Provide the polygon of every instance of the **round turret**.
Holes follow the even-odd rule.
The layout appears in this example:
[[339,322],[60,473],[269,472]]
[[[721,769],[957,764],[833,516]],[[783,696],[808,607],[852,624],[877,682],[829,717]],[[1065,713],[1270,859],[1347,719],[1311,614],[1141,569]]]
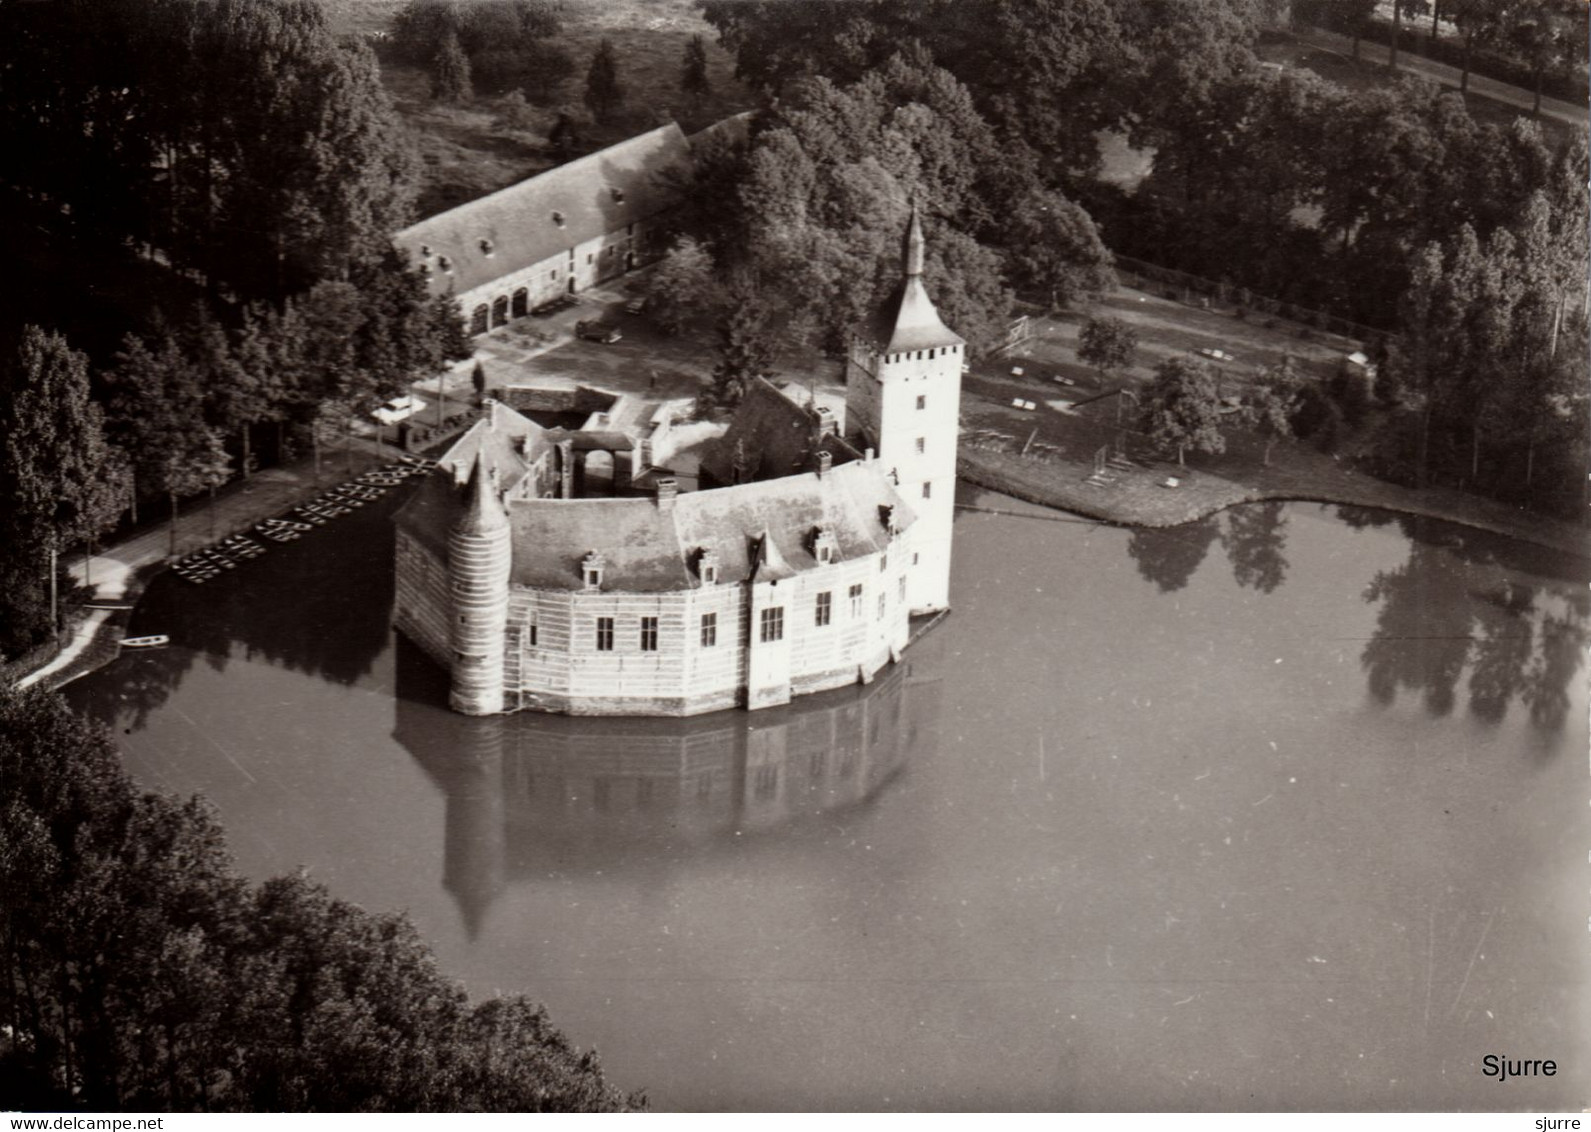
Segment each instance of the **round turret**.
[[448,571],[453,602],[451,707],[469,716],[494,714],[504,710],[504,660],[511,558],[510,522],[488,474],[483,455],[478,453],[469,483],[467,508],[448,536]]

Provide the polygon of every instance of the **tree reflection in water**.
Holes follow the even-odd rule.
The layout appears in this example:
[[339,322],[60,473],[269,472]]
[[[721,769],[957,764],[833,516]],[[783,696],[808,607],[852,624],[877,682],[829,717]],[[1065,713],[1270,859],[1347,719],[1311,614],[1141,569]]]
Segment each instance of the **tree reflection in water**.
[[1224,527],[1221,538],[1238,585],[1268,594],[1277,589],[1285,579],[1289,563],[1284,553],[1287,539],[1287,516],[1284,503],[1272,501],[1233,508],[1224,513]]
[[1470,713],[1486,723],[1500,724],[1514,700],[1527,708],[1534,727],[1557,732],[1567,721],[1570,687],[1591,637],[1591,601],[1586,592],[1585,562],[1501,537],[1414,517],[1396,516],[1410,542],[1409,561],[1397,569],[1378,573],[1366,589],[1364,601],[1380,604],[1375,634],[1360,656],[1373,698],[1390,705],[1402,689],[1420,694],[1427,710],[1438,717],[1452,712],[1465,672]]
[[1154,583],[1164,593],[1174,592],[1185,587],[1204,560],[1211,546],[1221,535],[1218,519],[1212,516],[1170,528],[1138,528],[1133,530],[1128,543],[1128,554],[1134,561],[1141,576],[1147,581]]

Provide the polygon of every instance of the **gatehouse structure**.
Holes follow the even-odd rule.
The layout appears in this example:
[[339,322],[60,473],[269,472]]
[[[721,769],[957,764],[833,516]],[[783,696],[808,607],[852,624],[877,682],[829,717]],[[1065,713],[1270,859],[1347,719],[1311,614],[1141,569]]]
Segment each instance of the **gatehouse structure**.
[[[646,448],[596,428],[551,430],[498,403],[455,444],[396,517],[396,625],[452,674],[451,705],[471,716],[526,709],[576,714],[685,716],[732,707],[763,708],[812,692],[870,680],[908,645],[911,616],[948,609],[960,378],[965,346],[940,320],[922,282],[923,238],[914,209],[904,243],[901,284],[849,353],[845,423],[760,382],[703,473],[715,486],[683,493],[667,469],[647,465]],[[595,446],[629,461],[627,474],[603,483],[609,494],[591,494],[580,456]]]

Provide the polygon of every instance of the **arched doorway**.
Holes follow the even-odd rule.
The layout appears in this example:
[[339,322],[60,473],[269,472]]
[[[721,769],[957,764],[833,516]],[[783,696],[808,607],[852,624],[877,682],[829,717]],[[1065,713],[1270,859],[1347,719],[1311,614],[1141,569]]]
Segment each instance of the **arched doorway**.
[[529,308],[528,288],[520,288],[513,293],[511,311],[512,317],[517,318],[523,317],[528,314]]
[[475,307],[472,313],[470,334],[484,334],[489,328],[489,309],[487,305],[482,304]]
[[491,323],[493,327],[499,327],[508,324],[509,300],[507,296],[498,296],[493,301],[491,313]]
[[587,452],[583,461],[581,493],[586,496],[605,496],[613,494],[614,485],[615,458],[613,453],[603,450],[593,450]]

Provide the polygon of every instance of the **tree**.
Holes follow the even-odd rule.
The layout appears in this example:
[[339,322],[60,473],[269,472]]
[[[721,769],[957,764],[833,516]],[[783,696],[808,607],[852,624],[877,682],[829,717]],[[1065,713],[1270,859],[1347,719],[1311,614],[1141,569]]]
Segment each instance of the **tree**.
[[1352,39],[1352,56],[1357,60],[1360,56],[1360,42],[1365,33],[1369,30],[1374,21],[1378,0],[1342,0],[1339,7],[1340,18],[1349,31]]
[[647,277],[645,292],[648,310],[654,322],[667,334],[678,334],[692,314],[706,314],[716,305],[717,289],[712,258],[697,240],[688,235],[677,238],[663,258]]
[[1108,380],[1114,373],[1128,369],[1131,365],[1138,342],[1138,335],[1124,320],[1111,316],[1093,316],[1085,323],[1079,334],[1077,355],[1080,360],[1095,367],[1100,373],[1102,379]]
[[470,62],[463,50],[456,33],[450,29],[445,32],[433,58],[431,68],[431,93],[434,100],[458,103],[470,101],[473,97]]
[[1290,359],[1287,359],[1252,383],[1245,392],[1242,403],[1240,419],[1243,426],[1264,437],[1263,464],[1268,467],[1275,440],[1292,436],[1292,418],[1298,407],[1297,386]]
[[[87,357],[70,348],[64,338],[27,325],[16,350],[0,371],[0,497],[8,501],[0,525],[0,559],[5,559],[5,573],[22,584],[0,589],[0,620],[12,622],[3,644],[7,651],[22,652],[58,626],[58,559],[67,546],[89,541],[111,525],[124,500],[117,454],[106,441],[101,410],[90,398]],[[45,608],[33,598],[47,587],[49,592],[48,620],[40,620]]]
[[584,100],[597,121],[605,123],[611,120],[612,116],[625,99],[625,91],[619,75],[616,53],[610,40],[604,36],[593,56],[588,72]]
[[502,99],[494,120],[494,128],[507,132],[524,132],[533,129],[536,124],[536,115],[527,101],[524,93],[519,89],[509,91]]
[[1115,288],[1114,259],[1101,241],[1091,218],[1082,208],[1054,191],[1034,188],[1021,198],[1012,214],[1005,242],[1008,273],[1018,289],[1030,289],[1046,296],[1051,309],[1063,307],[1080,298],[1098,299]]
[[1187,449],[1210,454],[1225,452],[1225,440],[1220,431],[1220,405],[1215,377],[1206,363],[1198,359],[1172,357],[1157,366],[1155,379],[1143,395],[1140,413],[1140,427],[1158,447],[1176,449],[1179,466],[1185,465],[1184,454]]
[[691,37],[687,42],[684,52],[680,85],[683,92],[694,101],[704,98],[710,91],[710,85],[706,45],[704,38],[698,34]]
[[439,974],[433,957],[404,916],[368,914],[299,875],[252,886],[232,871],[221,827],[208,803],[140,792],[126,773],[107,731],[74,714],[57,695],[0,689],[0,891],[0,1016],[8,1020],[0,1060],[8,1100],[39,1108],[241,1111],[614,1110],[644,1106],[642,1097],[624,1097],[605,1081],[594,1053],[576,1052],[539,1009],[519,998],[470,1003],[459,987]]

